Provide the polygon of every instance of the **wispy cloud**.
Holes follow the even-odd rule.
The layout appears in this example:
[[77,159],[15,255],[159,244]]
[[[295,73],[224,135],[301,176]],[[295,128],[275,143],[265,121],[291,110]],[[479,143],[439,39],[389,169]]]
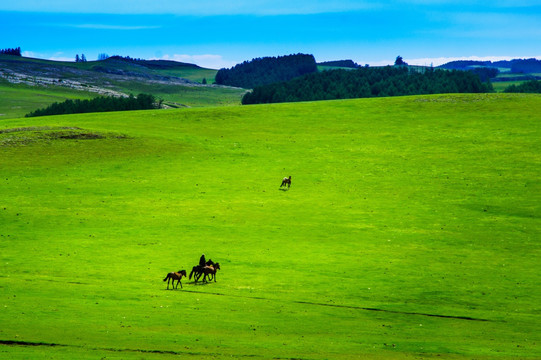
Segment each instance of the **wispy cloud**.
[[494,38],[498,39],[513,38],[530,38],[534,39],[541,36],[541,29],[539,25],[541,18],[540,14],[518,13],[478,12],[462,12],[458,13],[440,13],[439,17],[449,22],[449,26],[444,29],[435,30],[443,35],[466,38]]
[[334,1],[320,0],[241,0],[225,2],[221,0],[158,0],[154,1],[138,0],[97,0],[82,2],[67,0],[49,0],[45,2],[38,0],[19,0],[17,1],[7,1],[0,3],[0,11],[50,12],[65,13],[108,14],[164,14],[187,15],[277,15],[300,14],[313,14],[333,12],[343,12],[377,8],[381,6],[380,2],[368,0],[338,0]]
[[527,8],[539,8],[539,0],[494,0],[489,3],[479,0],[336,0],[332,1],[324,0],[238,0],[234,1],[212,0],[157,0],[153,1],[141,0],[101,0],[83,1],[61,0],[16,0],[18,1],[0,1],[0,11],[37,12],[58,13],[95,14],[157,14],[206,16],[219,15],[285,15],[316,14],[336,12],[349,12],[366,10],[408,8],[417,7],[426,10],[437,8],[458,9],[464,9],[473,8],[477,9],[488,8],[510,9]]
[[124,31],[141,30],[158,29],[161,26],[131,26],[121,25],[101,24],[66,24],[63,26],[78,28],[86,29],[107,30],[120,30]]

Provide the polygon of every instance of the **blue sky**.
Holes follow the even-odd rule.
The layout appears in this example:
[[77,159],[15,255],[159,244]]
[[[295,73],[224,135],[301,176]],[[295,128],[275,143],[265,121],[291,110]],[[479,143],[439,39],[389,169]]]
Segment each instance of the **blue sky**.
[[95,60],[99,53],[116,54],[149,59],[171,59],[213,68],[230,67],[240,62],[257,57],[305,53],[314,54],[317,61],[351,59],[360,64],[381,65],[393,63],[398,54],[409,64],[436,65],[455,59],[501,59],[541,57],[541,0],[450,1],[446,0],[388,0],[380,1],[358,0],[242,0],[238,1],[198,0],[91,0],[83,1],[61,0],[19,0],[0,2],[0,48],[21,47],[24,55],[48,59],[73,60],[76,54],[84,53],[89,60]]

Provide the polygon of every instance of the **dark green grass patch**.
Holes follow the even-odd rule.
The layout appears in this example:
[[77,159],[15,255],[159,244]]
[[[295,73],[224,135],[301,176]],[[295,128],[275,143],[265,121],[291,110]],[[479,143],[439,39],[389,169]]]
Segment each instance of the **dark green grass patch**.
[[[166,358],[175,356],[193,358],[408,359],[535,359],[541,357],[539,326],[541,314],[540,270],[541,192],[540,96],[536,95],[484,94],[391,98],[257,106],[73,115],[3,121],[1,129],[42,128],[37,133],[60,131],[90,132],[106,135],[105,139],[34,141],[24,146],[3,146],[0,153],[0,353],[10,358]],[[165,274],[194,266],[202,253],[222,265],[215,282],[202,284],[183,279],[183,289],[166,291]],[[292,175],[292,187],[286,191],[278,190],[282,177]],[[107,134],[125,134],[123,139]]]
[[56,140],[90,140],[111,138],[122,139],[127,136],[120,134],[96,132],[83,129],[76,127],[56,127],[42,126],[40,127],[28,127],[5,129],[0,130],[0,147],[27,145],[34,142],[48,142]]

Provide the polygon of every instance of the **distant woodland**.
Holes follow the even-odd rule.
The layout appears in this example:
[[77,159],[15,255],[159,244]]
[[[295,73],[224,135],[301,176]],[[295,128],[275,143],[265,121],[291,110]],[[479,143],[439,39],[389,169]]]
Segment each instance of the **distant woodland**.
[[493,91],[492,85],[481,81],[478,75],[468,71],[442,70],[427,68],[425,72],[412,71],[408,67],[394,66],[385,67],[361,68],[353,70],[333,70],[310,74],[289,81],[262,86],[258,86],[244,96],[242,100],[243,104],[290,102],[372,97],[412,95],[446,93],[476,93]]
[[215,80],[217,84],[246,88],[252,88],[277,82],[287,81],[300,76],[318,71],[316,62],[313,55],[299,54],[286,56],[257,58],[237,65],[230,69],[220,69],[216,75]]
[[518,74],[541,73],[541,61],[534,58],[528,59],[515,59],[507,61],[506,60],[491,62],[493,61],[469,61],[465,60],[453,61],[440,66],[438,68],[460,70],[471,70],[477,68],[489,68],[504,69],[509,72]]
[[511,93],[541,93],[541,81],[531,80],[532,81],[527,81],[521,84],[517,85],[514,84],[507,87],[504,91],[504,92]]
[[144,94],[140,94],[135,97],[131,95],[125,98],[111,97],[100,96],[90,100],[67,100],[61,103],[54,103],[46,108],[36,110],[24,116],[29,117],[55,115],[82,113],[119,111],[136,110],[142,110],[159,108],[160,106],[153,95]]
[[15,48],[0,49],[0,54],[10,55],[21,56],[21,48],[19,47]]
[[321,62],[317,65],[334,67],[353,68],[357,68],[361,67],[360,65],[356,63],[351,60],[338,60],[336,61],[331,61]]

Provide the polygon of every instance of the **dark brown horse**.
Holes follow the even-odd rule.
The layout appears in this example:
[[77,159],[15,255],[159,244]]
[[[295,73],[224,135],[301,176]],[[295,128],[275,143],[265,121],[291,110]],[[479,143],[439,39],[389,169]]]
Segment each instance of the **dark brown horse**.
[[291,176],[287,177],[284,177],[280,186],[281,187],[279,188],[284,187],[287,185],[288,189],[290,188],[291,184]]
[[214,265],[205,266],[202,271],[204,275],[203,280],[203,282],[206,282],[207,275],[209,278],[209,282],[210,280],[211,282],[214,277],[214,282],[216,282],[216,273],[220,268],[220,267],[219,263],[215,263]]
[[[190,273],[189,278],[191,281],[192,275],[194,275],[194,281],[195,279],[196,283],[203,274],[203,270],[204,266],[198,265],[197,265],[193,267],[191,272]],[[206,260],[205,266],[211,266],[215,264],[210,258],[207,262]]]
[[165,281],[167,280],[167,289],[169,288],[169,284],[172,279],[172,284],[174,290],[175,288],[175,283],[174,285],[175,280],[178,280],[176,286],[178,289],[178,284],[180,284],[182,289],[182,287],[181,278],[187,276],[186,270],[180,270],[177,272],[172,272],[168,273],[166,277],[162,280]]

